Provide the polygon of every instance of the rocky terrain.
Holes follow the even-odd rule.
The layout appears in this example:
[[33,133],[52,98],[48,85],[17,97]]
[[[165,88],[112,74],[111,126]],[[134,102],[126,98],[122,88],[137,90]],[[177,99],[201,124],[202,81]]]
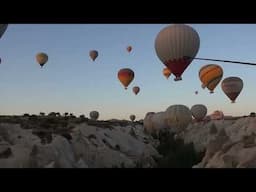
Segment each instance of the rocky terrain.
[[222,120],[213,120],[206,122],[191,122],[183,132],[174,133],[172,138],[162,135],[167,130],[159,131],[157,135],[151,134],[144,130],[143,122],[132,122],[123,120],[95,121],[84,118],[68,117],[30,116],[28,117],[20,116],[14,117],[0,117],[0,168],[144,168],[167,167],[219,168],[252,168],[256,167],[256,146],[255,142],[256,134],[256,117],[242,117],[238,119]]

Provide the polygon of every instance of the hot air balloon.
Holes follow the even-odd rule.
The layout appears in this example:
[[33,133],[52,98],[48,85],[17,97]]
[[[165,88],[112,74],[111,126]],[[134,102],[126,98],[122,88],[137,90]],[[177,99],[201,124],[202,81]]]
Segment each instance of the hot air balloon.
[[200,44],[200,39],[198,33],[191,27],[187,25],[181,24],[171,25],[166,27],[159,32],[155,40],[155,50],[158,57],[164,65],[166,65],[175,76],[175,81],[182,80],[182,75],[185,70],[189,65],[198,52]]
[[205,105],[199,104],[195,104],[197,105],[193,105],[191,108],[191,111],[194,118],[198,121],[202,121],[206,115],[207,113],[207,107]]
[[130,120],[133,122],[136,118],[136,116],[134,115],[130,115]]
[[214,90],[221,80],[223,76],[223,72],[222,68],[218,65],[214,64],[210,64],[202,67],[199,72],[199,77],[202,83],[202,88],[203,88],[207,87],[210,91],[210,93],[214,93]]
[[243,88],[243,80],[241,78],[237,77],[229,77],[227,79],[226,77],[223,81],[222,80],[221,87],[223,91],[232,102],[230,103],[235,103],[236,98],[238,97]]
[[164,76],[168,79],[171,74],[171,73],[170,69],[166,68],[164,68],[162,73],[163,73]]
[[91,50],[89,53],[89,55],[94,62],[95,60],[98,56],[98,51],[94,50]]
[[136,87],[133,87],[133,91],[136,96],[140,91],[140,88],[138,86],[134,86]]
[[121,83],[122,83],[125,88],[126,90],[127,88],[134,78],[134,76],[135,76],[133,71],[132,70],[128,68],[124,68],[124,69],[119,70],[118,74],[118,78]]
[[91,111],[90,114],[90,118],[93,120],[97,120],[99,116],[99,112],[95,111]]
[[44,65],[48,60],[48,55],[45,53],[39,53],[36,55],[36,59],[38,63],[39,63],[42,68]]
[[171,130],[171,131],[176,132],[182,132],[192,121],[192,114],[190,110],[187,106],[183,105],[172,105],[166,109],[166,116],[168,125]]
[[126,48],[128,52],[131,52],[132,50],[132,46],[127,46],[127,48]]
[[195,91],[196,96],[198,93],[198,91]]
[[150,133],[150,134],[154,133],[158,135],[159,135],[159,132],[164,129],[167,129],[168,127],[167,121],[166,114],[165,112],[160,112],[156,113],[152,112],[148,112],[150,113],[147,113],[144,119],[143,123],[145,132]]
[[0,24],[0,39],[2,37],[6,30],[8,26],[8,24]]

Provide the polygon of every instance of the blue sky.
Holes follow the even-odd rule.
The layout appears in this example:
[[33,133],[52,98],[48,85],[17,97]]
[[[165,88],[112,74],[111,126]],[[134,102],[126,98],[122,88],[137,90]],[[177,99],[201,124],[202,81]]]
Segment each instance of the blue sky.
[[[206,105],[210,114],[215,110],[221,110],[228,115],[243,115],[255,111],[256,85],[256,67],[236,64],[194,60],[183,74],[183,80],[178,82],[173,81],[173,74],[167,81],[162,74],[163,65],[156,55],[154,47],[155,38],[158,32],[169,24],[10,24],[0,40],[0,56],[2,60],[0,67],[0,114],[22,114],[27,112],[37,114],[42,111],[48,113],[52,111],[63,113],[67,111],[77,115],[84,114],[88,116],[90,111],[95,110],[100,112],[100,119],[109,119],[113,118],[128,119],[130,114],[135,114],[138,119],[142,119],[148,111],[163,111],[172,104],[184,104],[189,107],[199,103]],[[200,48],[197,56],[199,57],[256,62],[255,52],[256,48],[256,24],[190,24],[200,35]],[[220,64],[224,71],[224,78],[230,76],[238,76],[244,80],[244,87],[235,104],[231,104],[229,100],[222,91],[220,85],[215,90],[215,94],[209,94],[208,89],[202,90],[198,74],[199,69],[206,64]],[[126,91],[118,80],[117,75],[118,69],[129,67],[135,71],[135,78]],[[36,61],[35,56],[39,52],[46,52],[50,58],[42,70]],[[89,57],[89,51],[93,49],[99,50],[99,56],[94,63]],[[133,93],[132,87],[138,85],[142,89],[136,97]],[[132,52],[128,53],[125,48],[130,44],[133,48]],[[200,91],[198,95],[193,94],[196,90]]]

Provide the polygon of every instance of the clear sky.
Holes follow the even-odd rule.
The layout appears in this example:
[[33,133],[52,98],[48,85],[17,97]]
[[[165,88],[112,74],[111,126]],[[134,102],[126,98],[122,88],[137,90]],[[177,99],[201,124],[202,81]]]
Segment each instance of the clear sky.
[[[0,56],[2,60],[0,67],[0,114],[22,114],[26,113],[35,114],[42,112],[71,112],[77,115],[84,114],[88,117],[90,111],[95,110],[99,111],[101,120],[114,118],[123,119],[128,119],[130,114],[135,114],[138,120],[144,118],[145,114],[150,111],[159,112],[174,104],[184,104],[190,107],[200,103],[208,106],[208,114],[216,110],[221,110],[228,115],[244,115],[256,110],[256,83],[256,67],[236,64],[194,60],[182,75],[183,80],[178,82],[173,81],[173,74],[167,81],[162,74],[163,65],[156,55],[154,47],[155,38],[159,31],[169,24],[30,24],[10,24],[0,40]],[[190,24],[200,35],[200,48],[197,56],[199,57],[256,62],[256,24]],[[208,90],[201,89],[201,83],[198,77],[198,71],[205,64],[220,64],[224,71],[224,78],[230,76],[238,76],[244,80],[244,87],[235,104],[231,104],[229,99],[223,93],[219,84],[215,90],[215,94],[209,94]],[[118,69],[129,67],[135,71],[135,78],[126,91],[117,78]],[[46,52],[50,58],[42,70],[36,61],[35,56],[39,52]],[[99,56],[94,63],[89,57],[89,51],[93,49],[99,50]],[[136,85],[140,86],[141,90],[137,97],[133,94],[132,87]],[[132,52],[128,53],[125,48],[130,44],[133,48]],[[195,95],[197,89],[199,94]]]

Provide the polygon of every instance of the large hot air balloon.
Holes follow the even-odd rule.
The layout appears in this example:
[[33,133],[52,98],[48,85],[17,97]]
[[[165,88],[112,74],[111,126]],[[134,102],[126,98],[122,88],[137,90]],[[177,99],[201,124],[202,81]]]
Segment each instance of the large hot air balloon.
[[91,111],[90,114],[89,114],[91,119],[96,120],[97,120],[99,116],[99,112],[95,111]]
[[122,83],[125,88],[126,90],[127,88],[134,78],[134,76],[135,76],[133,71],[132,70],[128,68],[124,68],[124,69],[119,70],[118,74],[118,78],[121,83]]
[[128,52],[131,52],[132,50],[132,46],[127,46],[127,48],[126,48]]
[[164,76],[168,79],[170,77],[171,73],[170,69],[166,68],[164,68],[162,72]]
[[39,63],[42,68],[44,65],[48,60],[48,55],[45,53],[39,53],[36,55],[36,59],[38,63]]
[[187,25],[181,24],[171,25],[166,27],[159,32],[155,40],[155,47],[156,53],[158,57],[162,62],[165,65],[169,68],[172,73],[176,76],[175,81],[182,80],[182,74],[192,61],[196,55],[199,49],[200,43],[200,39],[198,33],[191,27]]
[[136,118],[136,116],[134,115],[130,115],[130,120],[133,122]]
[[182,132],[192,121],[192,114],[190,110],[187,106],[183,105],[172,105],[166,109],[166,116],[168,125],[171,130],[171,131],[176,132]]
[[160,112],[156,113],[152,112],[148,112],[150,113],[147,113],[144,119],[143,123],[144,127],[144,131],[150,134],[156,133],[155,134],[159,135],[159,132],[164,129],[167,129],[168,127],[167,121],[166,114],[165,112]]
[[202,121],[206,115],[207,113],[207,107],[205,105],[199,104],[195,104],[197,105],[193,105],[191,108],[191,111],[194,118],[198,121]]
[[0,39],[2,37],[6,30],[8,26],[8,24],[0,24]]
[[137,95],[140,91],[140,87],[136,86],[134,86],[133,89],[134,94]]
[[202,88],[203,88],[207,87],[210,91],[210,93],[213,93],[214,90],[221,80],[223,76],[223,72],[222,68],[218,65],[214,64],[210,64],[202,67],[199,72],[199,77],[202,83]]
[[232,102],[233,103],[235,103],[236,98],[238,97],[243,88],[243,80],[241,78],[237,77],[229,77],[227,78],[226,78],[222,81],[221,86],[221,87],[223,91]]
[[89,55],[94,62],[95,60],[98,56],[98,51],[94,50],[91,50],[89,53]]

